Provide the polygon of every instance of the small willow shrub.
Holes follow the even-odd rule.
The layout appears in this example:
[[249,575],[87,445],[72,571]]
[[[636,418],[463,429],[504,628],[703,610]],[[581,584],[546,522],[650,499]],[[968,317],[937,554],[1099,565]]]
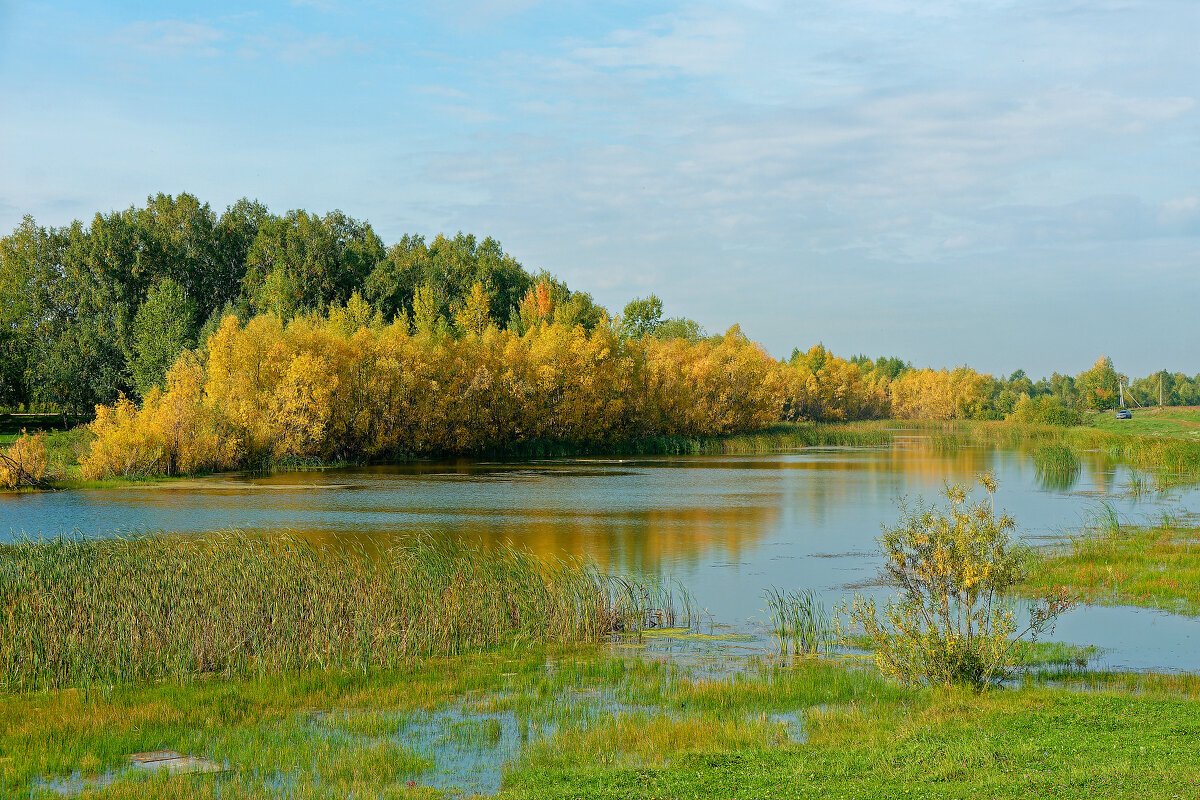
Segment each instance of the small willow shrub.
[[949,503],[944,509],[919,501],[911,506],[902,501],[900,521],[879,538],[890,583],[899,588],[899,597],[880,610],[874,600],[857,595],[843,610],[850,623],[838,622],[844,639],[860,629],[872,643],[881,672],[904,683],[923,685],[965,684],[981,689],[1009,676],[1017,665],[1016,642],[1026,636],[1033,640],[1048,629],[1071,602],[1062,591],[1034,602],[1027,623],[1022,629],[1012,603],[1004,595],[1025,577],[1026,550],[1010,538],[1016,522],[1006,513],[997,514],[994,506],[995,478],[987,473],[978,479],[987,497],[977,500],[966,485],[951,485],[942,492]]

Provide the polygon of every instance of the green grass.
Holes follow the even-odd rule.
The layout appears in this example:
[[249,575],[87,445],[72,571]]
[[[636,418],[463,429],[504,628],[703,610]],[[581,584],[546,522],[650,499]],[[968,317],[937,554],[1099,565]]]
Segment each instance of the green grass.
[[1065,585],[1084,602],[1093,604],[1128,605],[1160,609],[1191,615],[1200,615],[1200,528],[1172,521],[1150,526],[1122,526],[1111,511],[1072,539],[1066,547],[1040,555],[1033,564],[1030,578],[1024,588],[1031,594]]
[[[40,779],[120,772],[130,752],[169,748],[230,764],[230,773],[149,780],[128,775],[87,795],[98,798],[271,797],[314,798],[431,796],[448,763],[456,760],[464,790],[491,767],[502,798],[813,797],[1195,797],[1200,771],[1200,750],[1192,746],[1200,730],[1200,679],[1194,676],[1071,674],[1058,680],[1089,690],[1082,692],[1031,682],[1009,691],[905,690],[881,680],[872,670],[850,663],[808,658],[792,668],[753,664],[720,678],[701,678],[660,663],[612,657],[598,648],[527,649],[434,659],[371,675],[325,670],[277,676],[0,696],[0,795],[28,796]],[[431,736],[419,719],[456,719]],[[493,766],[516,743],[502,769]]]
[[1126,435],[1148,436],[1178,438],[1193,441],[1200,441],[1200,409],[1192,407],[1153,407],[1144,409],[1132,409],[1132,420],[1117,420],[1113,411],[1095,413],[1088,420],[1089,424],[1098,430]]

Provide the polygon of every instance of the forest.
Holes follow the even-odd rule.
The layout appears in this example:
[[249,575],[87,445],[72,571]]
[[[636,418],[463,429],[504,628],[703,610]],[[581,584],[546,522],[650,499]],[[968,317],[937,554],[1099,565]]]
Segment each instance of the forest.
[[387,460],[433,453],[472,453],[519,442],[552,441],[600,445],[653,435],[709,436],[754,431],[780,421],[877,419],[1009,419],[1044,424],[1077,425],[1081,412],[1113,408],[1123,381],[1128,399],[1139,404],[1200,404],[1200,377],[1162,371],[1130,382],[1105,356],[1083,373],[1033,381],[1022,371],[998,378],[969,368],[919,368],[896,357],[838,357],[819,344],[777,360],[734,327],[712,336],[689,318],[665,318],[659,297],[635,298],[617,315],[549,273],[529,271],[492,238],[406,235],[388,247],[368,224],[335,211],[320,215],[296,209],[279,216],[245,198],[219,213],[187,193],[149,197],[146,204],[57,228],[40,226],[30,216],[0,242],[0,408],[54,413],[88,422],[97,437],[82,464],[88,476],[189,473],[274,460]]

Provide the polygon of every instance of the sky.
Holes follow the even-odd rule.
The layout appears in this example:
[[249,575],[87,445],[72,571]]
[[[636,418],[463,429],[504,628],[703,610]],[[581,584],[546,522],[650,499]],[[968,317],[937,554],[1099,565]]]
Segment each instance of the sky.
[[341,211],[370,222],[387,244],[407,233],[492,235],[529,270],[547,269],[617,312],[633,297],[656,293],[670,316],[689,316],[714,333],[736,323],[777,357],[820,342],[838,354],[897,355],[920,366],[970,365],[990,373],[1078,373],[1105,353],[1128,375],[1200,369],[1200,5],[1194,0],[730,0],[726,2],[459,0],[399,3],[304,0],[274,3],[0,2],[0,231],[10,232],[26,213],[48,226],[145,203],[148,194],[191,192],[219,212],[242,196],[260,200],[273,210]]

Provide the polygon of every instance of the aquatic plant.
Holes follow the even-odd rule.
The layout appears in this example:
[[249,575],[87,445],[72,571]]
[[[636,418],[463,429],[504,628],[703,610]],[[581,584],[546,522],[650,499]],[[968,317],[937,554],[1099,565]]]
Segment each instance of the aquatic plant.
[[1070,489],[1077,481],[1081,468],[1079,456],[1069,447],[1058,442],[1040,446],[1034,453],[1033,458],[1039,481],[1044,488],[1065,491]]
[[831,642],[834,632],[833,625],[821,599],[812,589],[801,589],[790,591],[773,586],[763,591],[772,622],[772,632],[775,637],[781,654],[807,655],[817,653]]
[[290,537],[265,537],[234,531],[192,538],[161,535],[99,540],[68,537],[0,546],[0,683],[8,689],[185,678],[206,673],[249,674],[332,667],[367,671],[396,666],[416,657],[480,650],[506,642],[593,642],[615,631],[638,632],[654,614],[666,624],[689,623],[694,610],[676,589],[603,574],[584,562],[545,560],[511,546],[492,551],[424,537],[374,553],[321,550]]

